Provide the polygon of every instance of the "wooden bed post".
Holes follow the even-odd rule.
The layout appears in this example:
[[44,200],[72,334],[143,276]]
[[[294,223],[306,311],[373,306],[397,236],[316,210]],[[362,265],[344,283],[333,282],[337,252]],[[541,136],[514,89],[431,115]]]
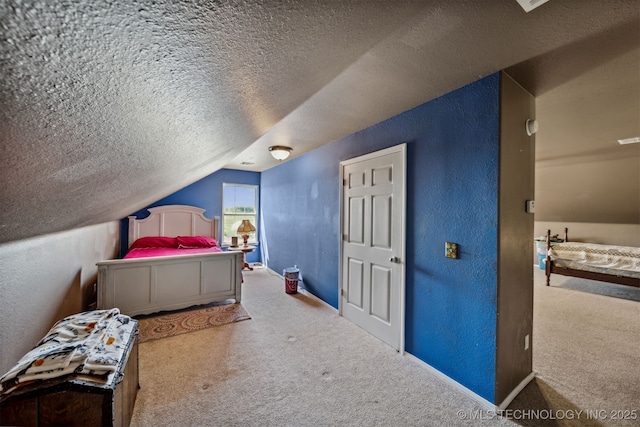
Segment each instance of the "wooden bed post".
[[546,286],[550,286],[551,264],[551,260],[549,256],[549,252],[551,248],[551,230],[549,229],[547,230],[546,243],[546,254],[544,262],[545,262],[546,285]]
[[569,242],[568,233],[568,228],[565,228],[564,231],[565,232],[564,235],[564,242]]

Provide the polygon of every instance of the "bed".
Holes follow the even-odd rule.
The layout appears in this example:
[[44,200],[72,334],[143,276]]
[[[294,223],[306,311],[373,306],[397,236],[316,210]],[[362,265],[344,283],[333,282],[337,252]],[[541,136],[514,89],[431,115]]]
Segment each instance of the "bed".
[[551,274],[556,274],[637,287],[640,287],[640,248],[577,242],[570,242],[567,227],[563,239],[554,238],[551,234],[551,230],[547,230],[546,243],[547,254],[544,260],[545,265],[546,285],[549,286]]
[[241,301],[241,293],[243,258],[241,252],[223,252],[218,244],[219,217],[208,219],[203,214],[205,209],[183,205],[168,205],[147,209],[150,213],[148,217],[140,219],[134,216],[129,216],[128,252],[124,258],[98,262],[97,305],[98,309],[118,308],[124,315],[133,316],[180,309],[192,306],[233,299],[236,303]]

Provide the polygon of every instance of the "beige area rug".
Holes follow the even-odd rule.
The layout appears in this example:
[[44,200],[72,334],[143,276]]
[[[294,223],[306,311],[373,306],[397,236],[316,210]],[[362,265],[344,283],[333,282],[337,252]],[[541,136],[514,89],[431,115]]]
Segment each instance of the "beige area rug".
[[210,305],[193,307],[184,310],[172,312],[164,312],[156,315],[142,316],[138,317],[139,325],[139,343],[177,335],[190,332],[250,319],[249,315],[240,303],[226,304],[221,305],[216,303]]

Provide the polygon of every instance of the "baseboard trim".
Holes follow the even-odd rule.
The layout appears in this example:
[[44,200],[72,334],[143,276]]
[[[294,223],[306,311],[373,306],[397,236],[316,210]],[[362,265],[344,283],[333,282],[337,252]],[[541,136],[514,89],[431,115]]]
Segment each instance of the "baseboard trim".
[[472,399],[482,406],[486,410],[495,413],[500,409],[497,406],[469,389],[420,359],[410,353],[405,352],[406,356],[432,373],[440,379]]
[[425,362],[410,353],[405,352],[405,356],[412,360],[426,369],[444,382],[461,392],[475,401],[486,410],[492,413],[502,413],[515,398],[535,377],[535,372],[531,372],[507,397],[500,405],[496,405],[461,384]]
[[509,405],[516,397],[535,377],[535,372],[531,372],[526,378],[522,380],[520,384],[515,388],[513,390],[504,400],[501,404],[497,407],[499,411],[504,411]]

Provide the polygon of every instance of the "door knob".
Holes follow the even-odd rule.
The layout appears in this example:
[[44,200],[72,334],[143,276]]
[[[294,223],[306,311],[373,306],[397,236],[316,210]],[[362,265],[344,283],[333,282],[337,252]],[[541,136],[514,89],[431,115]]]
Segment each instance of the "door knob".
[[388,259],[390,260],[389,261],[393,263],[399,263],[400,261],[398,257],[392,257]]

